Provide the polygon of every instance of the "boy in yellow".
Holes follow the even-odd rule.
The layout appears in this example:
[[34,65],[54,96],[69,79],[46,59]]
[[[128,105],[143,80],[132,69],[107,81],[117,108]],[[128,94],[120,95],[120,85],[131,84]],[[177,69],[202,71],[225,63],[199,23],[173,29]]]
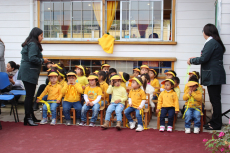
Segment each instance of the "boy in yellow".
[[146,65],[142,65],[140,68],[140,75],[144,74],[149,72],[149,67]]
[[175,112],[178,113],[179,111],[179,103],[177,95],[173,88],[175,83],[173,79],[167,79],[161,83],[165,85],[165,90],[159,94],[158,103],[156,112],[157,114],[160,110],[160,130],[158,131],[163,132],[165,129],[165,120],[167,113],[168,115],[168,125],[167,130],[168,132],[172,132],[172,129]]
[[186,85],[190,88],[184,93],[183,100],[187,101],[185,104],[185,110],[184,114],[185,118],[185,133],[191,133],[190,129],[191,121],[192,120],[194,120],[194,133],[198,134],[200,130],[200,124],[201,126],[200,120],[202,105],[202,93],[197,89],[198,87],[198,79],[196,78],[191,78],[187,84]]
[[107,129],[109,127],[109,123],[112,112],[115,111],[117,118],[117,123],[116,128],[120,130],[121,126],[122,118],[122,112],[125,106],[125,102],[127,99],[127,94],[125,88],[124,89],[121,85],[120,87],[121,79],[122,78],[118,75],[113,75],[115,76],[111,77],[111,84],[107,90],[107,94],[112,94],[112,98],[111,103],[108,107],[107,112],[106,110],[105,123],[100,127]]
[[101,67],[101,71],[103,71],[107,74],[108,74],[110,66],[109,64],[103,64]]
[[[150,85],[155,88],[156,87],[160,87],[159,80],[157,79],[158,73],[157,74],[156,70],[152,69],[149,69],[149,74],[151,81],[150,80]],[[153,94],[153,99],[151,100],[156,100],[157,98],[157,93],[159,90],[160,89],[155,89],[154,93]]]
[[63,90],[62,88],[62,93],[64,94],[63,109],[63,113],[65,117],[66,121],[66,126],[71,125],[70,110],[72,106],[76,111],[77,125],[80,123],[81,111],[82,106],[80,102],[80,97],[83,90],[80,84],[75,82],[77,78],[76,76],[76,72],[71,70],[67,72],[67,76],[68,84],[64,86]]
[[[51,125],[55,125],[56,123],[56,109],[59,105],[60,101],[61,103],[62,95],[61,89],[62,87],[57,83],[58,81],[58,72],[55,70],[53,69],[48,72],[49,82],[49,84],[47,85],[45,89],[39,97],[37,97],[37,102],[41,101],[43,97],[47,94],[48,94],[47,101],[49,103],[51,110],[52,116],[52,120],[50,124]],[[41,124],[46,124],[47,122],[47,106],[45,105],[43,105],[43,112],[42,116],[43,118],[40,123]]]
[[89,126],[94,127],[96,122],[97,118],[101,103],[102,89],[101,91],[100,85],[98,80],[98,76],[95,74],[91,74],[88,78],[89,82],[89,86],[87,86],[84,92],[84,97],[85,103],[82,108],[81,117],[81,123],[78,125],[83,126],[85,126],[86,120],[86,114],[89,109],[92,109],[92,118],[91,118]]
[[143,126],[142,117],[140,113],[141,110],[145,104],[146,99],[146,95],[144,91],[140,88],[143,84],[143,82],[141,78],[139,77],[134,77],[132,83],[132,90],[130,90],[129,95],[129,107],[126,109],[125,109],[124,113],[128,120],[129,121],[130,129],[134,129],[136,124],[133,120],[130,114],[130,113],[135,111],[136,113],[136,117],[138,121],[138,126],[136,130],[137,131],[142,131],[144,130]]
[[[99,71],[98,76],[98,80],[100,84],[100,86],[102,90],[101,104],[103,107],[105,103],[105,106],[109,101],[109,94],[106,93],[107,89],[108,89],[108,85],[105,80],[106,79],[106,75],[105,71]],[[104,99],[105,97],[105,101],[104,103]]]
[[128,73],[123,72],[119,72],[119,74],[122,79],[121,86],[125,88],[126,90],[126,83],[129,79],[130,77]]

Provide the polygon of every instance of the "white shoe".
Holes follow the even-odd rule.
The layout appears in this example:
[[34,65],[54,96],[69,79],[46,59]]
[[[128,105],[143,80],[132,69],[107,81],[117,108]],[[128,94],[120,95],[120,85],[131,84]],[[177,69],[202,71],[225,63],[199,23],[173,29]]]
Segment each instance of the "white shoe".
[[191,129],[189,128],[185,128],[185,133],[187,134],[191,133]]
[[172,132],[172,126],[168,126],[167,129],[168,132]]
[[200,130],[200,128],[196,127],[194,127],[194,132],[195,134],[199,134]]
[[138,126],[136,130],[138,132],[140,132],[144,130],[143,126],[139,124],[138,125]]
[[160,127],[159,131],[162,132],[164,132],[165,128],[165,126],[160,126]]
[[136,124],[136,122],[132,121],[134,122],[129,122],[130,129],[134,129]]
[[77,119],[76,124],[77,125],[81,124],[80,123],[80,119]]

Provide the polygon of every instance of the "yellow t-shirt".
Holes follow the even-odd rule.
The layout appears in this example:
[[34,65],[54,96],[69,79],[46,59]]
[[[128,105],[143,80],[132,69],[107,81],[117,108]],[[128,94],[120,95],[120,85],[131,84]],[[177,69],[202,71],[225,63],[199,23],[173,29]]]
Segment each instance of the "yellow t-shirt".
[[[189,94],[189,90],[186,90],[186,91],[183,96],[183,100],[187,101],[186,104],[185,102],[186,107],[188,104],[188,100],[189,102],[190,100],[189,105],[189,107],[201,107],[202,105],[202,94],[197,88],[197,90],[192,92],[191,97]],[[192,98],[192,96],[194,100],[192,103]]]
[[[155,78],[156,79],[151,80],[150,85],[154,87],[160,87],[159,80]],[[155,92],[158,92],[159,90],[160,89],[155,89]]]
[[47,100],[61,100],[62,98],[62,88],[58,83],[54,85],[50,85],[52,84],[50,82],[46,87],[45,89],[39,97],[36,97],[40,100],[42,100],[43,97],[47,94],[48,94]]
[[61,85],[62,89],[66,84],[67,86],[67,83],[64,78],[60,83],[59,81],[59,85]]
[[121,86],[125,88],[126,90],[126,83],[122,81],[120,85]]
[[76,85],[65,85],[63,89],[62,88],[62,92],[64,95],[64,101],[71,102],[76,102],[80,101],[81,95],[83,91],[82,86],[78,83],[74,84]]
[[[102,91],[100,87],[96,86],[97,87],[92,88],[89,86],[87,86],[84,92],[84,94],[88,95],[88,100],[91,102],[95,100],[96,100],[97,96],[102,95]],[[101,104],[101,99],[99,102],[100,106]]]
[[140,88],[135,90],[134,89],[130,90],[129,95],[128,97],[131,98],[132,102],[132,107],[137,108],[140,106],[142,100],[146,100],[146,96],[145,92],[141,89]]
[[82,85],[83,86],[87,86],[85,85],[89,84],[88,80],[86,76],[77,76],[77,78],[76,82]]
[[104,100],[104,95],[105,97],[105,99],[108,103],[109,101],[109,94],[106,93],[106,92],[108,88],[108,84],[104,81],[100,83],[100,86],[102,90],[102,96],[101,100]]
[[168,91],[164,90],[164,91],[160,93],[158,100],[157,109],[161,109],[163,107],[175,107],[175,111],[179,111],[179,103],[177,95],[177,93],[172,90]]

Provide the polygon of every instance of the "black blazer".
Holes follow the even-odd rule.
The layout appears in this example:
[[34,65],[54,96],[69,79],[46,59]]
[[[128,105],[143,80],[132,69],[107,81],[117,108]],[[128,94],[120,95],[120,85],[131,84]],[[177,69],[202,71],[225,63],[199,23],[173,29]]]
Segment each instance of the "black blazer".
[[190,63],[196,65],[202,64],[201,65],[201,84],[205,86],[216,85],[226,84],[226,74],[223,65],[223,58],[224,50],[222,46],[214,39],[210,39],[205,45],[202,51],[201,52],[201,57],[193,58],[195,59],[190,59]]

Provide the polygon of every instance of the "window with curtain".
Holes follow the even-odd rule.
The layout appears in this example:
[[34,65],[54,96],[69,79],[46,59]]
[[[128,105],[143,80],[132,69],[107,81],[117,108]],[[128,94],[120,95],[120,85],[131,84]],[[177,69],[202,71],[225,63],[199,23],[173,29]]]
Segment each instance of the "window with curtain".
[[171,41],[171,25],[172,15],[171,17],[172,9],[172,0],[106,0],[106,22],[105,26],[106,32],[115,37],[115,40],[120,41]]
[[63,0],[42,0],[41,3],[41,27],[44,32],[44,40],[74,40],[85,41],[98,40],[102,35],[102,0],[91,0],[87,1],[87,0],[82,1],[76,0],[77,1]]

